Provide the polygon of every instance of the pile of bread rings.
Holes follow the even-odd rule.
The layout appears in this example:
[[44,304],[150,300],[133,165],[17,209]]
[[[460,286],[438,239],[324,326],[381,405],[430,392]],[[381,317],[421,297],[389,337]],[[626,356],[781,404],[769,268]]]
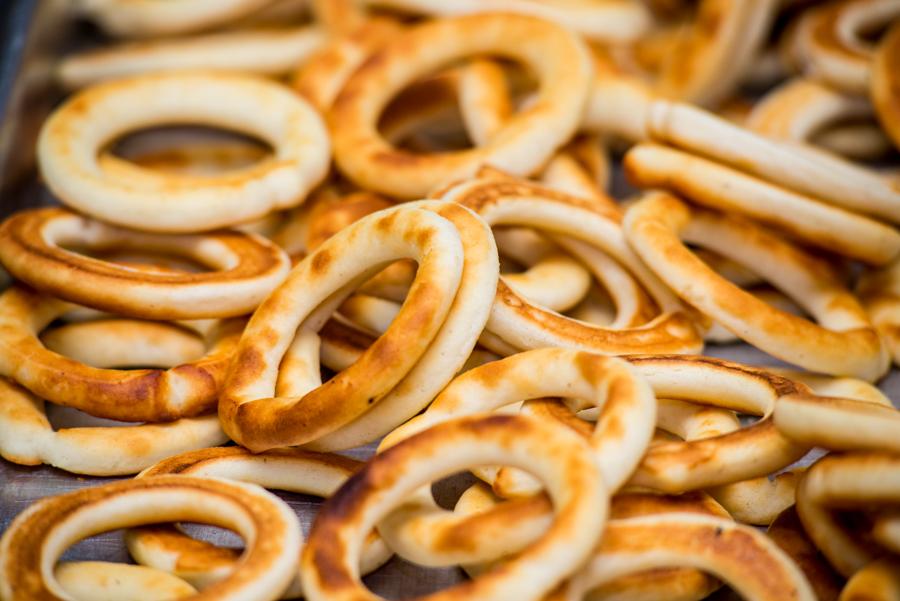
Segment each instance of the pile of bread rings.
[[[19,465],[50,465],[86,476],[135,476],[41,499],[19,514],[0,537],[0,599],[375,600],[361,579],[396,555],[421,566],[461,566],[471,579],[421,600],[703,599],[725,587],[752,601],[900,599],[900,413],[875,385],[900,359],[900,173],[890,169],[900,145],[900,1],[632,0],[82,0],[71,4],[113,41],[63,58],[56,74],[68,94],[43,125],[36,145],[40,176],[60,205],[19,211],[0,225],[0,261],[13,280],[0,297],[0,457]],[[133,564],[58,561],[66,549],[83,538],[123,527]],[[703,356],[704,345],[741,340],[790,367],[759,367]],[[306,541],[292,508],[266,488],[325,497]],[[245,541],[243,552],[188,537],[179,522],[197,522],[231,529]],[[430,484],[465,471],[476,478],[451,510],[437,505]],[[114,422],[55,428],[47,411],[74,411]],[[612,197],[613,157],[620,157],[631,192]],[[365,463],[339,453],[372,444],[378,449]]]

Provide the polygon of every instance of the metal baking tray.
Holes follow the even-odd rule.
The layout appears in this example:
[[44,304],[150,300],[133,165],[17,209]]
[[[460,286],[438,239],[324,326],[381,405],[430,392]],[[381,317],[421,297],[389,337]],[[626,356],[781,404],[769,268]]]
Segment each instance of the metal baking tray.
[[[68,0],[3,0],[0,4],[0,219],[25,207],[54,203],[53,198],[41,184],[35,168],[34,153],[35,141],[42,121],[62,96],[52,80],[55,61],[66,51],[97,39],[100,34],[90,26],[73,19]],[[113,479],[77,476],[47,466],[31,467],[18,466],[0,459],[0,534],[4,531],[13,518],[33,502],[43,497],[102,483]],[[374,592],[392,599],[409,598],[445,588],[466,578],[460,568],[426,569],[394,557],[387,564],[364,579]],[[79,542],[64,554],[63,560],[98,560],[130,562],[120,532],[110,532]],[[746,344],[708,346],[705,354],[753,364],[780,364],[775,360]],[[439,504],[450,508],[461,492],[475,480],[470,475],[459,475],[437,483],[434,488]],[[304,533],[308,532],[321,500],[300,494],[278,493],[300,516]],[[234,535],[221,529],[191,526],[189,531],[198,536],[220,545],[239,546],[241,541]],[[898,404],[900,400],[900,371],[894,370],[879,386]],[[63,409],[50,413],[54,426],[73,425],[84,417]],[[346,453],[360,460],[371,456],[375,445],[369,445]],[[729,591],[721,591],[712,597],[719,600],[734,598]]]

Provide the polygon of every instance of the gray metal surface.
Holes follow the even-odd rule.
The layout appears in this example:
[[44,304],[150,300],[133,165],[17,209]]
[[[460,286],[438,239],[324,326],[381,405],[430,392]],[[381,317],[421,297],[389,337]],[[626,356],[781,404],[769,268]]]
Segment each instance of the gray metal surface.
[[[26,206],[47,202],[47,195],[34,178],[33,147],[39,125],[57,97],[49,84],[54,52],[71,43],[64,3],[57,0],[0,0],[0,18],[6,18],[0,25],[0,180],[0,217]],[[108,478],[78,477],[50,467],[22,467],[0,460],[0,534],[15,516],[39,498],[106,482]],[[402,599],[442,589],[465,578],[460,569],[425,569],[395,558],[366,578],[366,583],[376,592],[389,598]],[[65,560],[88,559],[129,562],[120,531],[97,536],[77,544],[64,555]],[[745,345],[708,346],[707,354],[754,364],[777,364],[765,354]],[[436,498],[443,506],[450,507],[458,496],[474,480],[470,475],[460,475],[435,485]],[[306,533],[315,516],[320,500],[291,493],[278,493],[297,511]],[[190,532],[215,543],[234,546],[240,543],[232,533],[212,528],[192,527]],[[895,371],[881,383],[881,387],[897,404],[900,399],[900,372]],[[74,418],[73,414],[64,412],[51,418],[57,428]],[[347,454],[363,459],[371,455],[374,446],[370,445]],[[731,597],[725,592],[715,596],[719,600]]]

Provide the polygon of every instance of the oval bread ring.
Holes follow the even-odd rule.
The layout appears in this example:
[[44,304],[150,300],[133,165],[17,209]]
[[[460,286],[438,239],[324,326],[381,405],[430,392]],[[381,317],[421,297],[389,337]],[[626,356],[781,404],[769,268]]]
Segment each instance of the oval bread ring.
[[492,225],[520,225],[538,228],[586,243],[577,246],[581,253],[590,252],[594,255],[608,254],[634,275],[645,286],[664,312],[651,322],[637,327],[622,329],[605,328],[574,320],[531,304],[509,288],[501,277],[487,329],[519,349],[555,346],[608,354],[620,354],[657,352],[695,352],[702,347],[702,340],[681,304],[661,282],[638,260],[625,241],[617,214],[599,213],[595,204],[524,181],[483,178],[457,184],[439,195],[444,200],[452,200],[472,209]]
[[[327,112],[350,77],[366,60],[375,50],[392,40],[402,31],[402,26],[395,21],[383,18],[372,18],[334,38],[303,65],[299,67],[292,77],[291,86],[302,96],[322,113]],[[334,0],[320,0],[326,4],[335,4]]]
[[[307,193],[325,177],[329,166],[329,138],[321,118],[306,102],[278,84],[255,76],[230,73],[204,72],[167,72],[134,76],[97,84],[72,96],[45,121],[37,143],[40,171],[50,190],[64,202],[81,211],[116,224],[144,230],[176,232],[207,230],[249,221],[275,210],[300,205]],[[262,138],[276,149],[273,158],[247,170],[210,177],[203,187],[194,179],[185,180],[133,166],[129,171],[143,173],[141,179],[158,182],[158,186],[135,186],[133,181],[101,169],[97,161],[98,149],[121,135],[137,128],[176,123],[230,128]]]
[[127,599],[131,601],[157,601],[161,599],[179,599],[192,596],[198,592],[191,585],[180,579],[165,572],[142,566],[98,561],[85,561],[81,562],[61,562],[54,568],[54,578],[62,590],[74,601],[95,601],[99,599]]
[[710,357],[673,355],[662,356],[630,357],[630,361],[650,384],[658,398],[682,400],[714,407],[721,407],[747,414],[764,416],[759,421],[741,430],[707,438],[652,445],[629,483],[670,493],[676,493],[732,483],[768,475],[788,466],[805,455],[809,447],[791,440],[778,432],[771,418],[772,411],[786,398],[813,396],[808,387],[762,369]]
[[[220,415],[227,433],[252,450],[314,442],[355,421],[347,432],[355,432],[353,441],[346,438],[346,433],[335,434],[326,447],[319,440],[315,450],[332,450],[335,444],[347,444],[348,448],[376,438],[422,408],[464,363],[484,326],[495,288],[498,269],[495,246],[486,225],[464,209],[450,203],[428,202],[382,211],[361,219],[332,237],[296,267],[287,281],[260,306],[248,325],[237,352],[238,356],[220,397]],[[393,326],[368,349],[356,363],[322,386],[318,371],[318,341],[307,345],[302,339],[317,332],[340,302],[386,263],[410,258],[420,261],[416,278]],[[292,344],[301,351],[297,377],[278,377],[279,364]],[[400,406],[385,414],[383,399],[389,395]],[[444,328],[445,318],[453,327]],[[460,237],[466,238],[466,252]],[[279,394],[276,385],[288,396]]]
[[[873,117],[872,105],[865,99],[844,94],[811,79],[795,78],[776,88],[761,99],[754,107],[744,123],[748,129],[773,138],[816,144],[833,137],[835,132],[853,132],[845,128],[829,131],[827,127],[841,121]],[[886,139],[873,138],[868,152],[856,153],[871,157],[882,156],[886,149]],[[859,136],[859,146],[864,147],[869,138]],[[824,133],[826,137],[814,137],[819,133]]]
[[190,5],[173,4],[165,0],[142,0],[135,2],[128,0],[81,0],[78,4],[81,11],[87,16],[98,23],[108,34],[125,37],[145,37],[186,33],[205,29],[244,17],[272,2],[269,0],[208,0],[192,1]]
[[602,533],[608,509],[608,496],[587,444],[565,428],[522,416],[481,415],[465,417],[442,423],[403,441],[375,457],[324,503],[315,523],[301,561],[301,576],[307,598],[313,601],[381,598],[364,589],[357,568],[360,549],[366,534],[409,495],[435,480],[462,470],[485,464],[509,465],[527,470],[543,483],[555,509],[556,518],[540,540],[520,553],[515,560],[501,570],[489,571],[470,583],[418,599],[459,598],[463,595],[484,600],[539,599],[570,575],[590,554]]
[[867,94],[871,75],[873,52],[871,47],[863,38],[863,32],[883,24],[889,24],[900,15],[900,3],[895,0],[843,0],[817,12],[805,34],[804,42],[809,62],[808,68],[817,77],[837,88],[856,94]]
[[881,41],[876,51],[872,68],[870,95],[882,125],[896,147],[900,149],[900,110],[897,105],[900,94],[900,41],[900,26],[895,24]]
[[[0,260],[9,272],[33,287],[52,295],[84,305],[128,316],[151,319],[188,319],[237,316],[250,312],[284,279],[290,268],[289,258],[279,247],[259,236],[235,232],[171,235],[143,233],[103,223],[62,208],[46,208],[20,212],[5,221],[0,228]],[[211,266],[218,271],[200,273],[181,273],[170,270],[139,269],[98,259],[67,250],[61,245],[69,245],[96,250],[123,249],[177,254]]]
[[[629,115],[629,123],[639,120],[646,138],[706,156],[781,186],[843,208],[880,218],[893,223],[900,223],[900,188],[891,179],[837,157],[822,153],[799,152],[796,144],[770,139],[733,124],[706,111],[686,104],[658,100],[649,103],[649,108],[639,116]],[[617,106],[618,113],[606,116],[608,120],[616,120],[628,106]]]
[[[874,328],[854,296],[844,288],[828,264],[749,222],[689,207],[673,196],[653,191],[627,211],[624,227],[628,240],[642,259],[686,301],[748,342],[772,355],[811,370],[838,375],[848,375],[871,381],[883,375],[889,367],[889,359]],[[769,306],[721,277],[699,260],[682,242],[682,238],[706,246],[719,253],[749,265],[821,321],[819,325]]]
[[38,396],[54,403],[79,409],[97,417],[126,421],[166,421],[198,415],[215,408],[220,384],[223,380],[240,335],[242,320],[225,321],[206,338],[207,353],[204,357],[180,364],[167,370],[153,369],[120,370],[91,367],[48,350],[37,336],[47,325],[73,308],[69,303],[38,294],[22,287],[12,287],[0,295],[0,371]]
[[600,2],[581,0],[565,2],[536,2],[529,0],[443,0],[439,2],[428,0],[365,0],[367,5],[443,17],[451,17],[484,13],[503,13],[532,16],[559,24],[580,34],[590,40],[609,43],[626,42],[640,37],[650,26],[652,17],[642,3],[629,0],[605,0]]
[[166,39],[134,42],[83,52],[65,57],[59,66],[58,78],[62,86],[71,91],[105,80],[157,71],[186,70],[225,70],[249,72],[261,75],[276,76],[290,72],[312,55],[325,41],[324,32],[309,26],[287,28],[222,32],[172,40]]
[[[425,23],[405,32],[375,53],[349,80],[333,105],[330,116],[336,161],[343,172],[364,187],[400,198],[422,197],[437,185],[473,174],[486,162],[515,173],[527,174],[539,168],[576,130],[588,95],[592,73],[590,57],[584,43],[573,34],[551,23],[520,15],[480,14]],[[535,72],[540,84],[536,102],[531,108],[512,117],[486,146],[463,151],[426,155],[413,154],[391,147],[377,132],[377,119],[394,95],[418,77],[466,55],[493,53],[522,61]],[[429,52],[415,52],[411,49],[428,47]],[[520,44],[520,39],[531,39],[534,44]]]
[[[593,601],[606,600],[628,601],[649,600],[664,598],[670,601],[698,601],[706,598],[721,586],[719,582],[700,571],[686,568],[663,568],[622,577],[591,591],[586,598]],[[728,514],[707,495],[700,493],[673,496],[633,493],[615,495],[611,500],[609,528],[619,519],[660,513],[687,512],[729,518]],[[475,483],[463,492],[453,511],[468,517],[492,535],[501,536],[502,527],[494,522],[505,525],[507,529],[515,528],[521,519],[516,507],[521,503],[516,501],[502,503],[484,483]],[[478,545],[483,534],[466,530],[464,534],[455,536],[452,543]],[[488,564],[469,564],[462,566],[469,576],[474,578],[485,570]],[[549,516],[549,504],[544,497],[543,504]]]
[[53,577],[54,565],[65,550],[79,540],[102,532],[144,524],[165,521],[186,521],[213,524],[237,532],[249,545],[238,568],[227,578],[193,598],[216,600],[275,600],[287,586],[295,572],[302,541],[299,521],[288,505],[260,487],[225,480],[177,476],[161,476],[114,482],[41,499],[17,516],[0,540],[0,594],[9,601],[41,599],[53,600],[69,598]]
[[628,574],[663,567],[689,567],[703,570],[723,580],[744,599],[756,601],[794,600],[816,601],[815,593],[803,573],[783,551],[764,534],[753,528],[725,519],[693,513],[664,513],[655,515],[611,521],[594,556],[567,584],[567,588],[560,591],[553,601],[575,601],[583,599],[586,593],[597,586]]
[[744,215],[787,232],[809,244],[876,265],[881,265],[900,255],[900,233],[891,226],[845,209],[822,203],[813,198],[791,191],[712,160],[676,149],[656,144],[642,143],[630,148],[623,163],[629,182],[643,188],[658,188],[670,191],[703,206]]
[[47,464],[71,473],[95,476],[118,476],[134,474],[166,457],[186,451],[222,444],[228,441],[215,415],[181,419],[171,422],[115,427],[76,427],[55,429],[48,420],[42,400],[5,378],[0,378],[0,454],[4,459],[20,465],[34,465]]
[[795,563],[804,573],[816,593],[817,598],[823,601],[829,600],[836,601],[840,593],[843,583],[843,579],[830,565],[807,535],[796,511],[796,507],[792,506],[784,511],[767,529],[767,535],[786,553],[792,558]]
[[[363,463],[337,455],[315,453],[298,449],[278,449],[255,455],[240,447],[223,447],[198,450],[169,458],[141,472],[140,478],[171,474],[190,476],[223,478],[256,484],[267,488],[319,496],[327,498],[342,485],[347,478],[360,469]],[[240,551],[220,548],[208,543],[193,539],[170,525],[140,527],[127,531],[125,541],[130,554],[138,563],[174,574],[202,591],[234,571],[240,560]],[[384,564],[393,554],[374,532],[363,549],[360,569],[362,574],[367,574]],[[302,597],[300,580],[296,576],[282,597],[286,599]]]
[[857,529],[848,528],[836,511],[871,511],[881,508],[896,509],[900,500],[900,459],[895,455],[876,452],[826,455],[810,468],[801,482],[797,496],[797,509],[807,533],[833,566],[845,577],[849,577],[884,553]]
[[856,572],[848,581],[841,593],[840,600],[845,601],[863,600],[878,601],[891,601],[900,597],[900,560],[893,557],[885,557],[874,561]]
[[892,354],[894,363],[900,366],[900,258],[880,270],[870,270],[863,273],[858,283],[857,292],[872,321],[880,333],[885,344]]

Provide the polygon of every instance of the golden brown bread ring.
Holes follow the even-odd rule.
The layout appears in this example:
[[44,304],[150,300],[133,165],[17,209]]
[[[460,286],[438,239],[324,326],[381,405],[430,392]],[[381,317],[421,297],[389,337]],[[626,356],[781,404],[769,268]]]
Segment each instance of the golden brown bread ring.
[[882,452],[857,452],[826,455],[809,469],[802,480],[797,495],[797,511],[809,536],[838,572],[849,577],[890,550],[877,545],[858,516],[854,519],[853,513],[871,514],[879,510],[895,510],[900,504],[900,457]]
[[[228,231],[199,234],[168,235],[143,233],[104,223],[62,208],[47,208],[20,212],[6,220],[0,227],[0,261],[16,277],[33,287],[54,296],[90,307],[134,317],[149,319],[189,319],[238,316],[252,311],[286,276],[290,268],[288,257],[279,247],[259,236]],[[210,266],[217,271],[192,273],[150,268],[141,269],[95,258],[65,249],[67,245],[96,251],[129,250],[175,254]]]
[[40,397],[57,404],[73,407],[95,416],[124,421],[165,421],[202,414],[215,408],[218,393],[239,338],[243,321],[236,319],[223,322],[206,337],[207,356],[165,370],[153,369],[120,370],[91,367],[48,350],[38,338],[39,333],[50,323],[73,308],[70,304],[15,285],[0,295],[0,373],[9,377]]
[[[100,83],[76,93],[54,111],[44,123],[37,142],[40,172],[49,188],[63,202],[89,214],[117,224],[143,230],[177,232],[208,230],[243,223],[266,215],[273,210],[297,206],[328,172],[330,140],[321,117],[307,102],[275,82],[247,74],[204,71],[148,73]],[[208,176],[203,180],[152,171],[123,161],[120,170],[103,169],[97,161],[102,146],[135,129],[174,123],[228,128],[260,138],[274,147],[273,157],[244,170]]]
[[670,291],[634,254],[625,241],[618,212],[604,211],[594,202],[566,195],[527,181],[484,174],[479,178],[456,184],[436,193],[444,200],[452,200],[475,211],[491,225],[519,225],[534,228],[570,239],[565,248],[594,256],[608,254],[645,286],[663,313],[648,323],[630,327],[602,327],[572,319],[530,303],[507,286],[501,277],[487,329],[518,349],[531,349],[552,346],[609,354],[696,352],[702,347],[702,340],[686,310]]
[[896,147],[900,149],[900,25],[895,24],[890,29],[887,34],[881,41],[875,53],[871,76],[870,95],[880,121],[886,132],[892,139]]
[[885,557],[876,560],[857,571],[848,581],[841,593],[839,601],[893,601],[900,598],[900,560],[895,557]]
[[[853,376],[872,381],[884,374],[891,364],[878,335],[858,301],[843,285],[826,262],[747,221],[689,207],[668,193],[655,192],[647,194],[627,211],[624,228],[627,238],[639,256],[686,301],[748,342],[777,357],[817,372]],[[807,320],[773,308],[727,281],[704,264],[682,242],[683,238],[749,265],[812,314],[823,325],[817,325]]]
[[880,269],[870,269],[864,272],[858,282],[857,293],[872,321],[878,330],[891,354],[896,365],[900,365],[900,257],[890,264]]
[[[297,449],[277,449],[254,455],[239,446],[201,449],[165,459],[141,472],[140,478],[171,474],[222,478],[255,484],[266,488],[327,497],[331,496],[349,477],[363,466],[361,462],[338,455],[316,453]],[[171,573],[202,590],[231,573],[239,563],[241,551],[221,548],[192,538],[170,525],[136,527],[126,532],[125,541],[131,555],[138,563]],[[366,574],[385,564],[393,553],[374,532],[367,540],[361,558],[360,572]],[[302,596],[301,582],[296,574],[294,579],[281,598],[289,599]]]
[[260,487],[225,480],[179,476],[160,477],[125,480],[43,498],[18,515],[0,540],[0,596],[9,601],[28,600],[60,600],[69,598],[53,577],[53,568],[60,555],[70,546],[83,538],[106,531],[160,521],[188,521],[218,525],[236,532],[248,543],[248,549],[238,569],[227,578],[193,598],[222,601],[275,600],[285,588],[296,571],[296,560],[301,548],[302,536],[298,519],[288,505]]
[[[366,188],[403,198],[423,197],[436,186],[474,173],[486,162],[515,173],[526,174],[538,169],[576,130],[588,94],[592,71],[588,52],[582,41],[570,32],[550,23],[526,16],[480,14],[425,23],[403,33],[373,55],[350,79],[333,105],[330,116],[336,161],[343,172]],[[540,84],[536,103],[528,110],[516,114],[486,146],[463,151],[423,155],[413,154],[391,147],[377,131],[377,119],[393,96],[416,78],[462,57],[484,53],[495,53],[519,60],[535,71]],[[529,44],[520,44],[521,39],[529,39]]]
[[[498,269],[495,246],[486,225],[459,205],[434,201],[404,205],[369,215],[330,238],[296,267],[289,279],[262,304],[252,318],[238,348],[238,355],[220,398],[220,415],[227,433],[255,451],[289,444],[316,443],[316,450],[347,448],[378,437],[421,409],[464,363],[487,319],[496,284]],[[389,330],[367,349],[354,364],[323,385],[318,372],[318,331],[345,297],[387,263],[410,258],[420,261],[417,274],[403,307]],[[279,366],[290,346],[297,368],[279,376]]]
[[325,34],[320,29],[307,26],[228,31],[176,39],[161,39],[133,42],[82,52],[64,57],[58,68],[57,76],[62,86],[70,90],[81,88],[104,80],[156,71],[205,69],[214,70],[235,70],[271,76],[285,75],[301,64],[325,42]]
[[189,4],[174,4],[165,0],[141,0],[137,2],[129,0],[79,0],[78,7],[86,16],[95,21],[107,32],[113,35],[125,37],[145,37],[186,33],[205,29],[244,17],[270,4],[273,0],[194,0]]
[[309,601],[344,601],[381,598],[366,590],[356,570],[361,545],[368,531],[413,493],[436,479],[479,465],[496,464],[524,468],[541,481],[553,502],[556,518],[542,537],[503,568],[489,571],[473,581],[421,599],[450,599],[473,598],[494,601],[514,599],[538,600],[569,576],[590,554],[602,533],[608,509],[608,496],[587,444],[566,428],[523,416],[477,415],[444,422],[403,441],[375,457],[322,506],[301,559],[301,577]]

